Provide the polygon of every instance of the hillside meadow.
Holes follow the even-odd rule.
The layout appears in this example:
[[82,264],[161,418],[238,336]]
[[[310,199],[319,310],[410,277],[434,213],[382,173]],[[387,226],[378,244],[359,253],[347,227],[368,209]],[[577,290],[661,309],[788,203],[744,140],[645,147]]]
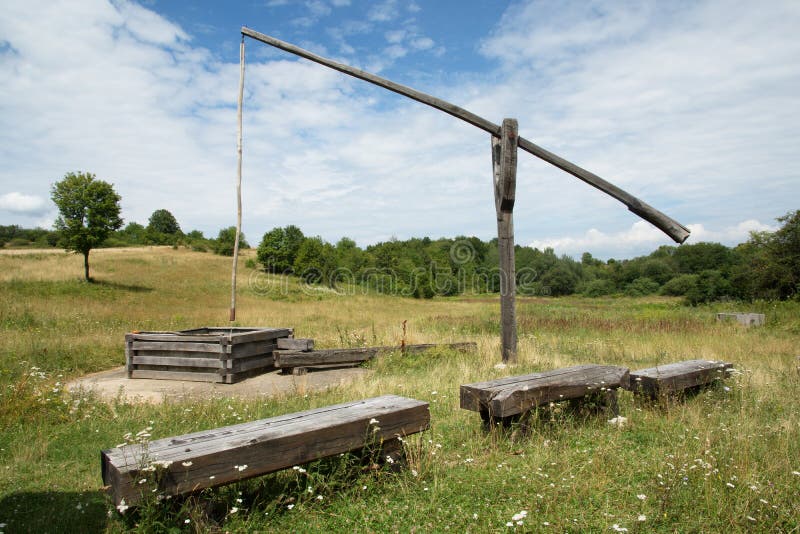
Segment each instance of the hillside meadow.
[[[371,374],[351,384],[313,395],[303,392],[272,399],[219,398],[148,405],[124,401],[102,402],[86,391],[66,392],[65,383],[74,377],[123,365],[123,335],[130,330],[172,330],[227,323],[230,293],[230,260],[207,253],[158,248],[93,250],[90,263],[96,283],[82,283],[82,257],[60,253],[0,254],[0,531],[9,532],[433,532],[800,532],[800,306],[797,302],[744,304],[722,303],[691,308],[671,298],[521,298],[518,303],[519,364],[499,370],[499,305],[494,295],[419,300],[366,293],[354,287],[338,293],[267,275],[244,267],[251,250],[240,259],[237,325],[293,327],[298,336],[315,338],[318,347],[399,344],[404,335],[406,343],[477,342],[477,355],[438,350],[415,356],[388,355],[370,363]],[[348,457],[335,458],[199,494],[187,499],[155,499],[121,516],[102,492],[99,453],[143,431],[153,439],[389,393],[430,401],[432,429],[407,440],[408,467],[401,471],[363,470]],[[726,382],[683,400],[654,405],[621,392],[620,408],[628,423],[620,428],[607,422],[608,416],[571,413],[558,406],[541,411],[528,436],[510,431],[483,432],[478,415],[458,408],[459,384],[585,363],[622,365],[634,369],[697,357],[733,361],[738,372]],[[767,326],[752,329],[714,321],[716,311],[753,311],[767,314]]]

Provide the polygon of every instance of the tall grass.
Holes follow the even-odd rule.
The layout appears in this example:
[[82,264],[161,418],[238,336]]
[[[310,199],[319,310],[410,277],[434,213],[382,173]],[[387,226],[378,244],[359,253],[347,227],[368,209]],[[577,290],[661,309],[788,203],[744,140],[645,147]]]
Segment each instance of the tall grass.
[[[615,528],[643,532],[798,531],[800,527],[800,429],[798,350],[800,306],[796,303],[756,303],[752,309],[768,314],[766,327],[749,329],[714,321],[714,312],[733,309],[728,305],[687,308],[672,299],[520,299],[519,308],[520,361],[515,368],[499,369],[499,307],[494,297],[416,300],[369,294],[338,295],[247,270],[242,259],[237,316],[241,325],[293,326],[298,336],[314,337],[320,347],[399,344],[407,320],[406,343],[476,341],[478,354],[438,351],[412,356],[389,355],[372,362],[369,376],[323,393],[289,395],[271,399],[214,398],[149,405],[99,401],[89,392],[66,392],[63,385],[73,377],[123,364],[123,335],[130,330],[170,330],[226,323],[229,303],[229,259],[182,250],[155,248],[135,251],[98,250],[91,253],[95,284],[81,282],[81,258],[59,254],[0,257],[0,523],[4,532],[143,531],[343,531],[384,532],[611,531]],[[102,494],[98,451],[122,443],[124,434],[150,428],[153,439],[386,393],[397,393],[431,402],[432,430],[408,440],[409,468],[400,472],[365,470],[338,458],[306,465],[306,473],[291,470],[179,500],[152,502],[139,511],[119,515]],[[734,362],[740,373],[724,384],[682,401],[653,406],[621,393],[621,411],[629,423],[620,429],[602,417],[576,415],[557,408],[543,412],[526,437],[510,431],[482,432],[478,415],[458,408],[458,385],[496,377],[591,362],[640,367],[692,358],[722,359]]]

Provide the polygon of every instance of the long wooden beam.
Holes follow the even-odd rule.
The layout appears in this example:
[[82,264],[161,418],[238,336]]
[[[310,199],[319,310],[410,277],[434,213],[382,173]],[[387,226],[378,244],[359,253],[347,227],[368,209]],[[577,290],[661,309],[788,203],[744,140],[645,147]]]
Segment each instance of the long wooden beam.
[[[378,86],[407,97],[449,114],[487,132],[496,137],[500,136],[500,126],[460,107],[443,100],[354,67],[328,59],[286,42],[245,27],[240,30],[243,35]],[[678,243],[684,242],[691,233],[687,228],[665,214],[595,174],[545,149],[526,139],[518,137],[518,147],[533,155],[569,173],[590,185],[611,196],[626,205],[630,211],[654,225]]]

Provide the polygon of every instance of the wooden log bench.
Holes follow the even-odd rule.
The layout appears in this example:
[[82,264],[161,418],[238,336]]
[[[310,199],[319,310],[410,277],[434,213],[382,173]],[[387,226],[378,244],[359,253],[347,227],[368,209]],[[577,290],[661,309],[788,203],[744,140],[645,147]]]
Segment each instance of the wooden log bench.
[[460,408],[479,412],[485,425],[490,426],[495,422],[510,422],[514,417],[524,415],[539,406],[567,400],[584,400],[589,396],[598,397],[610,406],[616,416],[618,411],[616,396],[617,389],[628,385],[629,369],[623,367],[588,364],[537,373],[502,378],[494,380],[463,385],[460,386]]
[[477,352],[477,345],[473,342],[459,342],[461,343],[437,344],[417,344],[401,346],[390,346],[313,350],[281,350],[281,344],[274,353],[274,367],[293,374],[304,374],[309,369],[321,369],[335,367],[357,366],[382,354],[393,352],[400,352],[406,354],[412,354],[424,352],[436,348],[442,348],[464,352]]
[[399,438],[429,429],[430,419],[428,403],[394,395],[385,395],[241,424],[152,441],[144,444],[130,444],[103,451],[101,455],[102,478],[116,505],[136,505],[149,495],[180,495],[262,475],[323,458],[373,446],[381,446],[388,450],[398,450]]
[[677,362],[634,371],[630,373],[629,389],[637,394],[656,399],[680,394],[692,389],[697,389],[708,385],[719,379],[724,379],[733,368],[733,363],[700,359]]

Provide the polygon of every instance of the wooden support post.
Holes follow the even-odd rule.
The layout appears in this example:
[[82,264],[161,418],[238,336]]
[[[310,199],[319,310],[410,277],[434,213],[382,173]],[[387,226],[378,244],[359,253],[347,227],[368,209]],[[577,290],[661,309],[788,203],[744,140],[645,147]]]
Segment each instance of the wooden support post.
[[517,338],[515,304],[516,285],[515,280],[515,259],[513,221],[513,210],[515,197],[518,133],[518,125],[516,119],[503,119],[500,138],[492,136],[492,154],[494,181],[494,192],[496,208],[498,231],[501,308],[501,350],[503,363],[517,363]]

